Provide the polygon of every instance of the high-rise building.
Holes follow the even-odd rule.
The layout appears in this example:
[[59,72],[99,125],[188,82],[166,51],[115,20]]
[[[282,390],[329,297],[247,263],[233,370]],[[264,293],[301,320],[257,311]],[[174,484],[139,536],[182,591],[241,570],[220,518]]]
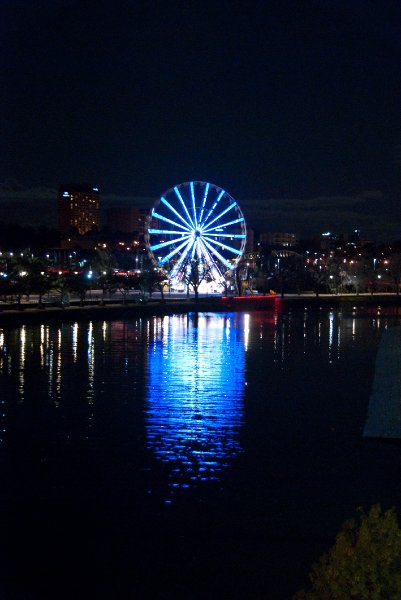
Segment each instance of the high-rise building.
[[110,228],[112,232],[126,233],[131,234],[133,238],[137,239],[138,241],[143,242],[149,217],[150,212],[149,208],[133,207],[109,207],[106,212],[107,224]]
[[279,232],[265,232],[260,234],[259,240],[262,245],[276,246],[283,247],[291,247],[296,246],[299,242],[298,237],[295,233]]
[[83,235],[95,227],[99,228],[100,223],[99,194],[98,188],[84,184],[76,185],[67,184],[59,187],[58,202],[59,228],[62,236],[75,233]]

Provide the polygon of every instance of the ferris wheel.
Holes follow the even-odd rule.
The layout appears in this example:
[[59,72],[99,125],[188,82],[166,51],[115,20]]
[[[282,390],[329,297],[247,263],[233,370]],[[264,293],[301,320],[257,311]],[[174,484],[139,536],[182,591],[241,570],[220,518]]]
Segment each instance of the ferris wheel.
[[161,196],[151,212],[150,223],[147,233],[147,246],[154,263],[167,270],[171,281],[184,282],[193,260],[210,280],[221,283],[226,272],[236,267],[245,249],[246,237],[246,226],[243,214],[238,204],[226,191],[211,183],[198,181],[192,181],[179,184],[168,190]]

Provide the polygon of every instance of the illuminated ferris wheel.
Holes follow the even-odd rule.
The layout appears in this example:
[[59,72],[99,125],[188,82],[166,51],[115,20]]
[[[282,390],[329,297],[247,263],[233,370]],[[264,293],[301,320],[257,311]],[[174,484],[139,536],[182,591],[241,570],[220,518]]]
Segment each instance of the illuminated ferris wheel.
[[155,264],[166,269],[171,280],[176,283],[185,281],[188,273],[195,261],[199,268],[212,281],[221,283],[227,271],[235,269],[245,249],[246,237],[246,226],[244,217],[238,204],[226,191],[211,183],[195,181],[178,184],[164,193],[151,211],[150,223],[147,234],[147,245]]

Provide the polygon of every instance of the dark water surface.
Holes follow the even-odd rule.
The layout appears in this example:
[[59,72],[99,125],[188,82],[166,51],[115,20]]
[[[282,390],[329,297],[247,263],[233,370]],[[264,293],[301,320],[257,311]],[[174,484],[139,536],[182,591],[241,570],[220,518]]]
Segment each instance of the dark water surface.
[[400,509],[400,449],[394,445],[362,439],[379,340],[384,329],[401,323],[396,309],[341,311],[280,310],[268,312],[186,315],[119,321],[32,326],[0,330],[1,468],[1,599],[84,598],[158,599],[169,598],[244,598],[287,599],[306,582],[311,563],[332,544],[341,523],[355,513],[355,508],[377,502]]

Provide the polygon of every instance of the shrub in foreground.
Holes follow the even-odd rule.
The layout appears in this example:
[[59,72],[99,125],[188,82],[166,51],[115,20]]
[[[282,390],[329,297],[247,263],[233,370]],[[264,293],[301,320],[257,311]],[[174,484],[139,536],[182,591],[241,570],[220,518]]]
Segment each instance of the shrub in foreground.
[[380,505],[374,505],[367,514],[361,511],[359,518],[346,521],[336,539],[335,545],[313,567],[310,576],[312,587],[310,591],[301,591],[294,596],[294,600],[401,600],[401,532],[394,509],[382,513]]

